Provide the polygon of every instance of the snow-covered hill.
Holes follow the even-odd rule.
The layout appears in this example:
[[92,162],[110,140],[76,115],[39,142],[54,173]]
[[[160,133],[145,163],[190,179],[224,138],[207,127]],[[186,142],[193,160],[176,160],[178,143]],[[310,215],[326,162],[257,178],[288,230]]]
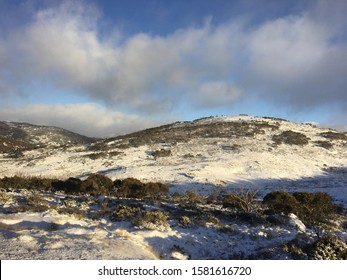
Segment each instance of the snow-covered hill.
[[[328,232],[338,236],[328,240],[317,240],[317,227],[306,227],[296,215],[268,215],[256,209],[266,193],[276,190],[315,192],[328,192],[335,202],[343,205],[347,210],[347,134],[329,129],[317,127],[311,124],[294,123],[279,119],[244,116],[203,118],[192,122],[179,122],[126,135],[97,141],[79,141],[74,145],[68,140],[62,141],[72,145],[61,145],[58,137],[51,140],[51,130],[41,130],[25,124],[26,137],[5,135],[0,156],[0,176],[37,176],[62,179],[73,177],[84,179],[91,174],[97,173],[105,175],[113,180],[133,177],[145,182],[163,182],[167,184],[172,195],[165,201],[134,200],[100,196],[77,195],[21,189],[0,189],[0,259],[7,259],[221,259],[255,259],[320,258],[326,256],[325,245],[347,251],[347,220],[345,211],[334,220],[328,220]],[[220,199],[229,193],[246,193],[250,190],[257,192],[259,201],[253,205],[255,209],[241,216],[232,209],[225,208]],[[131,217],[159,213],[168,213],[165,229],[157,228],[153,229],[143,228],[131,219],[119,220],[128,210]],[[8,141],[24,145],[14,157],[11,150],[6,150]],[[203,203],[198,203],[193,191],[206,196]],[[36,147],[34,140],[26,142],[27,137],[35,140],[39,130],[40,148]],[[317,251],[317,256],[299,250],[310,247]],[[117,220],[111,219],[116,214]]]
[[[199,191],[209,191],[217,186],[226,188],[251,187],[262,191],[277,188],[316,190],[322,188],[332,194],[336,199],[347,203],[347,134],[309,124],[293,123],[281,119],[244,116],[235,117],[213,117],[200,119],[192,122],[179,122],[123,136],[102,140],[89,144],[27,150],[19,158],[9,158],[5,152],[1,156],[0,177],[20,174],[58,178],[77,177],[82,178],[92,173],[103,173],[112,179],[133,177],[146,181],[162,181],[170,184],[173,191],[181,191],[193,188]],[[37,130],[33,128],[26,132],[36,136]]]
[[42,126],[25,123],[9,122],[0,122],[0,152],[7,154],[18,155],[23,151],[41,148],[48,148],[50,149],[62,146],[68,146],[80,144],[88,144],[96,140],[64,129],[50,126]]

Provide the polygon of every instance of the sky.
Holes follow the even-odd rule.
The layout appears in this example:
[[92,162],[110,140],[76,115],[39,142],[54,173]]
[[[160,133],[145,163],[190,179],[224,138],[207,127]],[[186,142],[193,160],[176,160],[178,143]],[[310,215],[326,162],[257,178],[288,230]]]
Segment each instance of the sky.
[[174,1],[152,0],[0,0],[0,120],[14,121],[57,126],[85,135],[95,137],[109,137],[163,124],[209,116],[248,114],[254,116],[274,116],[297,122],[311,122],[347,132],[347,16],[347,0],[178,0]]

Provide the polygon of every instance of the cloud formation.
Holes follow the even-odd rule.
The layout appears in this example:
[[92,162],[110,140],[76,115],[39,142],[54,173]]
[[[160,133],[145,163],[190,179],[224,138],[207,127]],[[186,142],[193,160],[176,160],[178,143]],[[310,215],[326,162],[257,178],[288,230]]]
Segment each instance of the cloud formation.
[[254,25],[241,18],[217,25],[213,25],[213,19],[207,19],[203,26],[188,27],[167,35],[157,36],[141,33],[126,37],[116,30],[107,33],[101,32],[102,24],[102,14],[94,7],[78,1],[66,1],[56,6],[38,11],[29,24],[5,38],[0,38],[0,94],[3,98],[25,93],[26,84],[33,80],[38,82],[49,83],[60,89],[72,91],[90,98],[93,102],[102,101],[118,109],[129,109],[144,113],[162,113],[173,109],[182,101],[192,108],[215,108],[231,105],[251,97],[259,98],[266,102],[292,107],[301,110],[313,109],[331,104],[345,107],[347,103],[345,72],[347,74],[347,37],[345,33],[347,6],[346,1],[335,1],[333,7],[326,1],[317,1],[309,10],[296,15],[291,15]]
[[109,110],[94,103],[83,103],[81,104],[59,105],[52,105],[40,104],[19,106],[0,109],[0,119],[5,120],[9,120],[19,122],[26,122],[35,124],[61,127],[77,133],[91,137],[109,137],[128,133],[159,125],[159,122],[151,120],[147,120],[141,117],[134,115],[126,115],[122,113]]

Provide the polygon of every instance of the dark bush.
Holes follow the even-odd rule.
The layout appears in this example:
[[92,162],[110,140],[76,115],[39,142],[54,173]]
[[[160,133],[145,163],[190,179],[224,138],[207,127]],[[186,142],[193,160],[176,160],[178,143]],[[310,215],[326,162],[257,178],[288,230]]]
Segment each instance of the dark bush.
[[159,150],[157,150],[152,153],[154,154],[152,154],[155,159],[159,158],[160,157],[168,157],[172,155],[171,150],[161,149]]
[[286,214],[293,213],[297,215],[297,211],[300,206],[299,202],[297,201],[293,195],[288,193],[284,191],[273,191],[265,196],[263,199],[263,203],[268,206],[268,210],[267,213],[269,214],[282,213]]
[[347,135],[344,133],[328,131],[329,132],[326,132],[320,133],[320,137],[321,136],[328,139],[333,140],[346,140],[347,142]]
[[80,188],[80,192],[83,193],[89,194],[93,196],[106,195],[104,196],[114,195],[114,190],[113,181],[109,178],[103,175],[99,174],[92,174],[94,175],[90,175],[87,179],[82,182]]
[[25,177],[15,176],[13,177],[5,177],[0,180],[0,187],[4,189],[10,190],[11,189],[26,189],[31,190],[46,191],[50,191],[52,186],[52,181],[54,180],[44,178],[36,177]]
[[326,149],[330,149],[333,148],[333,144],[331,142],[327,141],[316,141],[314,142],[316,146],[321,147]]
[[52,187],[53,191],[63,191],[64,193],[71,194],[76,194],[80,193],[82,181],[80,179],[71,177],[64,181],[60,181],[62,180],[55,181],[52,183]]
[[92,153],[85,156],[90,159],[95,160],[106,157],[107,154],[104,152],[101,152],[97,153]]
[[277,145],[284,143],[285,144],[292,145],[296,145],[303,146],[308,144],[310,139],[305,135],[301,133],[288,130],[289,131],[284,131],[280,134],[276,135],[273,136],[272,139]]
[[167,185],[163,183],[159,182],[148,182],[150,183],[146,183],[144,187],[145,187],[145,198],[159,199],[161,196],[167,194],[169,191],[169,189]]
[[268,210],[264,211],[268,214],[278,214],[282,213],[287,214],[292,213],[296,215],[303,221],[306,226],[316,227],[325,224],[329,219],[333,218],[336,214],[341,212],[342,208],[332,202],[331,198],[328,194],[320,192],[316,193],[301,192],[297,192],[290,194],[284,191],[276,191],[268,194],[264,197],[263,202],[268,208]]
[[116,195],[120,197],[126,198],[130,197],[131,198],[137,198],[142,197],[144,183],[143,183],[137,179],[133,178],[127,178],[123,180],[115,180],[114,182],[114,186],[116,190]]
[[190,192],[189,190],[185,192],[184,199],[185,199],[190,203],[202,203],[204,201],[204,197],[203,197],[193,190],[191,191]]
[[123,180],[117,180],[113,183],[116,189],[116,195],[120,197],[129,198],[142,198],[142,199],[146,198],[157,199],[161,196],[169,192],[169,190],[167,185],[163,183],[157,182],[142,183],[142,182],[136,179],[132,178],[127,178]]

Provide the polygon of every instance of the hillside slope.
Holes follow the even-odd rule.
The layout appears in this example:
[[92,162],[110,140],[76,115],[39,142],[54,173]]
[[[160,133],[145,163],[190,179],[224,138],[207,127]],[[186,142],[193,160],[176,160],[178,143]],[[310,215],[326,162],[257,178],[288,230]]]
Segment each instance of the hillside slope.
[[90,143],[96,140],[64,129],[48,126],[42,126],[24,123],[8,122],[0,122],[0,152],[3,153],[13,154],[14,153],[18,155],[23,151],[40,148],[53,148],[61,146],[67,146]]
[[[225,187],[252,187],[264,190],[268,188],[291,188],[293,182],[299,182],[301,186],[337,188],[347,196],[345,188],[340,187],[347,182],[347,135],[343,133],[309,124],[292,123],[281,119],[244,116],[220,117],[204,118],[191,122],[179,122],[118,137],[66,147],[44,148],[37,150],[27,150],[19,158],[7,158],[5,154],[0,156],[1,164],[0,176],[8,176],[17,174],[38,175],[53,177],[84,177],[92,173],[100,173],[105,174],[113,179],[118,178],[134,177],[146,181],[163,181],[171,184],[172,189],[182,190],[194,188],[208,191],[216,186]],[[32,134],[37,130],[31,129]]]

